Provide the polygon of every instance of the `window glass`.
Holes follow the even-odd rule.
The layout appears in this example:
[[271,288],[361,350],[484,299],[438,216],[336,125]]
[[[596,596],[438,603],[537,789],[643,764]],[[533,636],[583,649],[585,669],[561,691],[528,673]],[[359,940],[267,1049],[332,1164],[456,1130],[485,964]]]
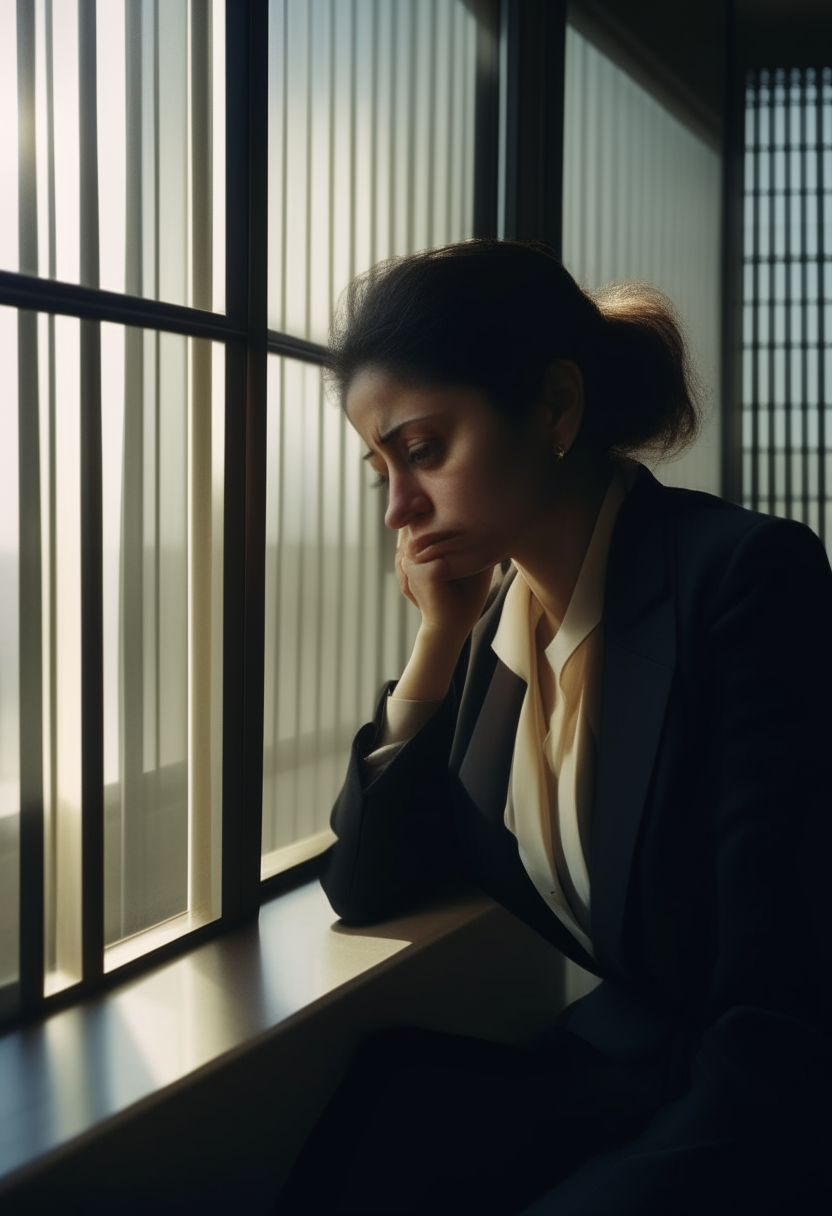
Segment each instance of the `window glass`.
[[[221,0],[103,0],[81,9],[77,0],[0,0],[0,100],[4,117],[0,145],[0,268],[218,311],[224,311],[224,5]],[[91,127],[96,136],[85,145],[81,131]]]
[[224,348],[218,343],[104,324],[101,337],[102,432],[105,869],[105,969],[219,916],[222,767],[222,629],[224,410]]
[[[30,547],[39,555],[41,613],[26,625],[39,631],[42,681],[42,787],[43,795],[46,994],[53,994],[81,980],[82,970],[81,832],[83,730],[95,728],[83,715],[82,472],[82,415],[100,409],[101,435],[104,757],[104,852],[105,970],[219,915],[220,873],[224,408],[224,347],[201,340],[44,314],[0,312],[4,375],[14,375],[17,348],[34,374],[19,383],[38,442],[23,453],[28,464],[18,482],[15,422],[6,403],[0,409],[3,505],[0,553],[4,623],[0,645],[0,848],[0,866],[12,866],[18,808],[16,641],[18,487],[39,486],[39,499],[27,520]],[[15,964],[9,935],[17,932],[12,889],[3,883],[2,963],[6,971]],[[17,404],[13,383],[2,400]]]
[[718,417],[721,278],[720,261],[721,179],[719,154],[571,26],[566,31],[563,259],[580,283],[593,289],[615,280],[645,279],[665,291],[681,314],[710,420],[696,446],[677,463],[658,469],[663,480],[719,493],[721,473]]
[[325,343],[334,302],[353,276],[386,257],[463,239],[472,234],[476,21],[469,7],[459,0],[269,0],[269,327]]
[[363,446],[338,407],[325,397],[319,368],[280,357],[269,357],[268,472],[266,555],[266,607],[263,847],[262,876],[267,877],[324,847],[333,838],[328,830],[329,813],[345,773],[352,736],[367,718],[383,682],[400,674],[411,650],[419,615],[401,594],[394,566],[396,536],[383,525],[383,492],[371,488],[372,473],[361,459]]
[[[386,257],[467,238],[473,231],[474,121],[477,24],[469,6],[457,0],[269,0],[269,326],[323,344],[337,297],[355,275]],[[264,878],[325,846],[332,802],[343,779],[351,738],[366,716],[383,681],[400,675],[415,634],[416,614],[399,593],[393,562],[396,537],[383,527],[383,501],[370,490],[357,439],[324,394],[318,368],[272,356],[269,367],[263,848]]]

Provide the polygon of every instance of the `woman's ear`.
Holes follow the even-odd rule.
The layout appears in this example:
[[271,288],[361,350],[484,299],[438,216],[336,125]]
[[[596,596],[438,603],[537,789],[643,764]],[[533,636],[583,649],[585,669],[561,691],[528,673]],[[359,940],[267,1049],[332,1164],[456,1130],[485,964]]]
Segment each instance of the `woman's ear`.
[[558,359],[551,362],[546,370],[541,404],[545,409],[549,420],[548,425],[553,453],[557,453],[559,458],[569,452],[577,437],[584,417],[585,401],[583,375],[577,364],[568,359]]

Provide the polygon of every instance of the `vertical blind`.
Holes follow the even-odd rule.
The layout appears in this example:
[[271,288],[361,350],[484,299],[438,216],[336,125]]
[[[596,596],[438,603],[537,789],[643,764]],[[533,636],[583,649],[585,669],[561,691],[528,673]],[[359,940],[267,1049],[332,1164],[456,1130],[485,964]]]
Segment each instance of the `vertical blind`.
[[[271,0],[269,62],[269,325],[299,337],[325,342],[333,307],[353,276],[386,257],[463,239],[473,232],[474,118],[477,25],[469,8],[459,0]],[[351,737],[369,714],[381,683],[400,674],[411,646],[419,616],[399,592],[393,564],[395,537],[383,528],[383,502],[370,489],[356,436],[325,392],[319,369],[272,355],[269,370],[267,497],[263,877],[273,874],[329,841],[328,816],[345,771]]]
[[664,481],[720,493],[719,421],[721,172],[719,154],[575,29],[567,26],[565,95],[563,260],[581,284],[594,289],[612,281],[642,279],[656,284],[671,298],[683,320],[709,419],[696,446],[679,461],[657,471]]
[[832,345],[832,68],[808,68],[751,70],[746,83],[743,362],[743,498],[746,506],[807,522],[828,545],[832,539],[832,423],[829,390],[830,349]]

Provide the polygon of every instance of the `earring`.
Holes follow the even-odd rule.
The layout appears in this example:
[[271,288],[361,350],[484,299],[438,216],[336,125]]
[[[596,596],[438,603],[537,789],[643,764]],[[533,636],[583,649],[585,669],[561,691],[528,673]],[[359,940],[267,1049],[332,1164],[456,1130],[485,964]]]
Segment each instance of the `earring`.
[[557,462],[562,461],[566,454],[566,449],[562,444],[558,444],[555,448],[554,454]]

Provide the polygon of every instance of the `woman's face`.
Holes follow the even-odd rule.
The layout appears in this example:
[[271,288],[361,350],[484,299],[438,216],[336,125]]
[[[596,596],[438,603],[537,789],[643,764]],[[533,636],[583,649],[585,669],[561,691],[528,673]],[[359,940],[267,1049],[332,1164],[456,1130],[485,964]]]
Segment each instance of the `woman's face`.
[[442,558],[449,578],[461,578],[491,567],[518,552],[525,533],[531,530],[550,500],[553,464],[552,411],[537,407],[520,421],[508,420],[477,390],[463,386],[432,388],[411,386],[381,371],[364,370],[352,382],[345,401],[348,419],[368,446],[366,458],[388,496],[385,524],[392,529],[406,530],[406,539],[422,561]]

